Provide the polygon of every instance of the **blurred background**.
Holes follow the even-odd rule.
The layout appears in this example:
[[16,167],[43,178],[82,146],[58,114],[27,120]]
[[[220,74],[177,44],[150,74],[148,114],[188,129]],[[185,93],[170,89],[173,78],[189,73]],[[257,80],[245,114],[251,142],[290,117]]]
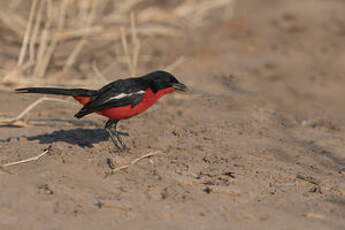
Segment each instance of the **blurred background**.
[[36,0],[30,1],[17,0],[13,1],[1,1],[2,9],[0,15],[0,76],[1,86],[12,88],[19,85],[33,85],[60,84],[67,83],[72,86],[79,85],[98,87],[110,80],[116,79],[120,76],[133,76],[157,69],[166,69],[171,70],[184,61],[184,57],[188,52],[186,47],[170,47],[171,41],[179,40],[183,43],[192,35],[191,31],[206,25],[216,24],[232,17],[235,1],[231,0],[174,0],[170,1],[148,0],[79,0]]

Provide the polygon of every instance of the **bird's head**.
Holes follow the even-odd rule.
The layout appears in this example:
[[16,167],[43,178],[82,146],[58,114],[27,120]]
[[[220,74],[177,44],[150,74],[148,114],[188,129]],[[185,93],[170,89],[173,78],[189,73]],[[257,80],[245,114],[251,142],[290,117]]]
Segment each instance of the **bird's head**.
[[188,88],[182,83],[177,80],[173,75],[168,72],[159,70],[161,71],[157,71],[147,74],[145,77],[146,79],[150,81],[150,88],[155,92],[156,92],[163,89],[172,88],[176,90],[177,91],[183,91],[183,92],[187,91]]

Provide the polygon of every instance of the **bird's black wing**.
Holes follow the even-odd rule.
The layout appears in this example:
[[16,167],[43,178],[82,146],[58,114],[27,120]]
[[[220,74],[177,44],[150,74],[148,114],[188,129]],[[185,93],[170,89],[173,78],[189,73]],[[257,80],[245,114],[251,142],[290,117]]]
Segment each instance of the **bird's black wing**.
[[118,80],[107,85],[98,90],[97,95],[92,97],[90,102],[85,105],[74,117],[80,118],[91,113],[103,110],[105,109],[130,105],[133,107],[140,103],[146,90],[148,87],[147,82],[142,80],[138,78],[131,78],[125,79]]

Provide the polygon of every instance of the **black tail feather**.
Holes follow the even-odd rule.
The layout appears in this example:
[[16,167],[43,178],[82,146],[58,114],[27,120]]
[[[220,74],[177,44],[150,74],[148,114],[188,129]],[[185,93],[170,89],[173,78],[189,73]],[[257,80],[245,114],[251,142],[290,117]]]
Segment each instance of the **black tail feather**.
[[82,88],[70,89],[53,88],[41,87],[31,87],[29,88],[20,88],[15,90],[17,94],[18,93],[30,93],[49,94],[61,95],[78,96],[83,96],[87,97],[88,96],[92,96],[96,94],[97,92],[96,90],[80,89]]
[[74,117],[75,117],[79,119],[85,116],[86,115],[90,114],[85,111],[86,110],[81,109],[79,112],[74,115]]

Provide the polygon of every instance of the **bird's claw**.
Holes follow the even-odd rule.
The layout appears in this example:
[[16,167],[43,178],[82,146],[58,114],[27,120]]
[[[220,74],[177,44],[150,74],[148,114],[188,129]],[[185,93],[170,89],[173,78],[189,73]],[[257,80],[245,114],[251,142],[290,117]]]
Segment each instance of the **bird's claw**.
[[130,133],[124,132],[116,131],[118,135],[123,136],[127,136],[128,138],[129,134]]

